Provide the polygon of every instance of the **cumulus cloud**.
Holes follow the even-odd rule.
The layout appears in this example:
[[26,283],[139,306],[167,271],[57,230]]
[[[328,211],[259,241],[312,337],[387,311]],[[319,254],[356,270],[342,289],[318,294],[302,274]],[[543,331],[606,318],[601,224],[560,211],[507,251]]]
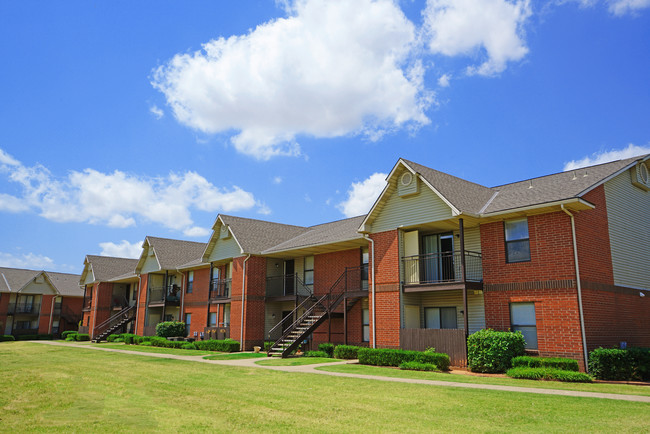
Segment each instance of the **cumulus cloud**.
[[70,172],[66,178],[57,179],[42,164],[28,168],[1,150],[0,157],[5,164],[0,163],[0,173],[7,173],[9,180],[22,187],[22,195],[16,196],[5,194],[0,195],[0,211],[19,212],[34,210],[46,219],[58,222],[84,222],[122,228],[136,225],[139,219],[160,224],[168,228],[199,235],[199,228],[193,228],[192,210],[211,212],[222,211],[227,212],[247,210],[257,207],[267,209],[264,205],[258,203],[253,194],[235,186],[228,188],[217,187],[196,172],[172,173],[165,177],[150,178],[117,171],[105,173],[92,169]]
[[634,13],[642,9],[650,8],[650,0],[611,0],[607,2],[609,3],[608,10],[615,15],[620,16],[628,14]]
[[438,78],[438,85],[442,87],[447,87],[450,85],[451,75],[449,74],[444,74]]
[[102,249],[100,253],[101,256],[108,256],[117,257],[138,259],[140,257],[142,250],[142,242],[131,243],[126,240],[123,240],[118,244],[111,242],[105,242],[98,244]]
[[479,53],[487,58],[481,65],[468,67],[468,74],[493,75],[502,72],[509,62],[521,60],[528,53],[524,33],[524,25],[532,13],[530,0],[428,0],[424,15],[424,26],[429,48],[431,52],[448,56],[471,55]]
[[273,179],[273,183],[276,184],[281,184],[283,180],[283,178],[279,176],[275,176]]
[[300,155],[298,139],[301,135],[319,138],[328,138],[359,134],[372,140],[380,138],[384,132],[406,127],[414,128],[430,122],[424,112],[433,101],[431,93],[425,90],[422,78],[424,70],[411,53],[418,42],[414,24],[406,18],[399,6],[392,0],[359,0],[349,1],[297,0],[293,2],[281,2],[289,16],[261,24],[247,34],[212,40],[202,45],[202,51],[178,54],[152,72],[152,85],[163,93],[177,120],[190,127],[206,133],[235,132],[230,141],[239,152],[261,159],[279,155]]
[[150,113],[152,113],[157,119],[161,119],[164,115],[164,111],[154,104],[149,109]]
[[565,163],[563,171],[567,171],[574,170],[580,168],[609,162],[624,159],[630,158],[646,154],[650,154],[650,146],[638,146],[630,143],[626,148],[620,149],[614,149],[607,151],[596,152],[579,160],[573,160]]
[[195,226],[193,226],[183,231],[184,235],[188,236],[189,237],[205,237],[211,233],[211,230],[207,228]]
[[368,213],[370,209],[386,185],[385,179],[388,175],[384,173],[375,173],[367,179],[359,182],[352,183],[347,193],[347,199],[337,205],[338,209],[347,217],[352,217]]
[[52,271],[57,268],[52,259],[46,256],[32,253],[15,255],[10,253],[0,252],[0,266],[11,268],[20,268],[42,270],[48,270]]

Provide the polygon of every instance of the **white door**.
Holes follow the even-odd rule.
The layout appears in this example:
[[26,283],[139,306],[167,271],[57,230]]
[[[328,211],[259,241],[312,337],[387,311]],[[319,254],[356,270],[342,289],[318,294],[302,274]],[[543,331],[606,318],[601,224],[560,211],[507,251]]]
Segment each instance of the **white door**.
[[404,262],[404,282],[408,284],[411,283],[419,283],[420,278],[419,265],[419,258],[416,257],[419,255],[419,234],[417,230],[403,233],[404,251],[404,255],[406,259]]

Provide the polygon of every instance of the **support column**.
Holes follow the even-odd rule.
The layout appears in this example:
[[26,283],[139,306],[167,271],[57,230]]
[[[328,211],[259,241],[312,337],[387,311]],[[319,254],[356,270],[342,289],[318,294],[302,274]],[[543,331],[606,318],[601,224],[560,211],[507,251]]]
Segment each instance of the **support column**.
[[461,276],[463,284],[463,297],[464,319],[464,326],[466,338],[469,334],[468,327],[468,299],[467,292],[466,269],[465,244],[464,233],[464,222],[462,218],[459,218],[460,247],[461,253]]

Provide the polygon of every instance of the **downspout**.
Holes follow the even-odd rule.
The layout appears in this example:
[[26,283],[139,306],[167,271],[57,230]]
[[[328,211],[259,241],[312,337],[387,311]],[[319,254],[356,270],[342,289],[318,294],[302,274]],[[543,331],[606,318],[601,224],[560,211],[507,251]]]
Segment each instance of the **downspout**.
[[370,242],[371,246],[371,256],[372,258],[371,275],[372,282],[371,287],[372,313],[371,314],[372,318],[373,336],[372,344],[372,348],[376,348],[376,318],[375,311],[376,313],[375,292],[375,258],[374,241],[367,234],[363,234],[364,238]]
[[189,276],[189,271],[184,274],[183,273],[183,278],[181,288],[181,302],[179,314],[180,318],[178,319],[181,321],[184,319],[186,324],[186,318],[184,318],[184,297],[186,289]]
[[243,263],[243,267],[242,290],[242,298],[241,315],[240,338],[240,346],[241,344],[240,350],[244,352],[244,311],[245,299],[246,277],[246,262],[250,259],[251,255],[250,253],[246,258]]
[[581,285],[578,258],[574,215],[565,208],[563,203],[560,208],[570,217],[572,232],[572,236],[576,274],[576,282],[578,298],[581,331],[583,348],[584,355],[585,371],[588,372],[588,355],[585,330],[583,309]]
[[100,289],[100,283],[97,283],[97,285],[95,289],[95,284],[93,282],[93,291],[91,299],[91,306],[94,306],[94,311],[92,327],[93,328],[88,331],[91,337],[91,339],[94,339],[94,333],[96,322],[98,298],[98,293]]
[[141,275],[138,275],[138,281],[137,296],[136,309],[136,313],[134,331],[136,335],[138,330],[137,327],[138,327],[139,313],[140,302],[141,294],[141,284],[142,278],[141,280]]

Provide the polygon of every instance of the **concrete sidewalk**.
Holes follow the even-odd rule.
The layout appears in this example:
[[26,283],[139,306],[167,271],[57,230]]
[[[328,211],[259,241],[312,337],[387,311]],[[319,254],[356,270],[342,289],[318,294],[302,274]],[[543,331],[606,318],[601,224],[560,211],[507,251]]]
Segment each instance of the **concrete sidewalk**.
[[357,360],[298,366],[269,366],[259,365],[254,363],[262,359],[258,358],[231,360],[205,360],[203,355],[197,356],[190,356],[112,349],[93,346],[50,341],[31,341],[37,343],[49,345],[72,347],[140,356],[153,357],[204,363],[218,365],[223,365],[262,369],[287,372],[315,374],[380,381],[402,383],[419,384],[432,386],[504,391],[509,392],[550,395],[606,399],[650,403],[650,396],[644,396],[591,392],[509,386],[442,381],[400,378],[358,374],[330,372],[315,369],[324,366],[333,366],[339,364],[357,363]]

